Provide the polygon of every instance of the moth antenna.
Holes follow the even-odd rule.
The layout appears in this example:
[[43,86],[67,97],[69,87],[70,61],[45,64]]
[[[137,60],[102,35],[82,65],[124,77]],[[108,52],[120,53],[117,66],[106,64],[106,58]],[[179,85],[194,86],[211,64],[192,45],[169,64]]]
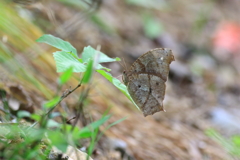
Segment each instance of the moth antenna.
[[125,71],[127,68],[127,66],[123,57],[124,69]]
[[124,57],[121,57],[121,58],[123,62],[123,63],[124,64],[120,63],[122,67],[123,67],[125,71],[127,70],[127,66],[125,62]]
[[123,62],[123,63],[124,64],[120,63],[120,60],[119,63],[124,69],[125,71],[127,69],[126,64],[123,57],[121,57],[121,58]]
[[124,65],[119,61],[118,62],[124,69]]

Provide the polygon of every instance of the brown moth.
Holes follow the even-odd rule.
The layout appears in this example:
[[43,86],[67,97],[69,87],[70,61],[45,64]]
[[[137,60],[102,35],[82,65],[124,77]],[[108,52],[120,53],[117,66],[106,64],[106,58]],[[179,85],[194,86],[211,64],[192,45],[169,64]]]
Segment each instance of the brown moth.
[[131,96],[135,103],[139,106],[143,113],[145,117],[153,114],[160,111],[164,111],[163,106],[163,102],[165,94],[165,90],[166,86],[165,83],[167,79],[169,72],[169,67],[171,62],[175,60],[171,49],[163,48],[157,48],[152,50],[151,50],[139,57],[132,65],[128,71],[123,71],[123,81],[127,88]]

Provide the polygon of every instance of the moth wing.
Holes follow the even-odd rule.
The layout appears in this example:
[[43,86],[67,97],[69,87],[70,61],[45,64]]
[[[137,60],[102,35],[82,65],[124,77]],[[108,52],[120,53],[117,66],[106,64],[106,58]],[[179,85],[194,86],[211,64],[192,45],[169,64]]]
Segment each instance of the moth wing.
[[154,114],[154,113],[165,110],[163,108],[163,101],[165,93],[165,81],[163,81],[160,77],[152,75],[144,74],[134,74],[128,84],[128,89],[131,96],[135,102],[140,108],[145,116]]
[[130,68],[129,73],[129,75],[135,73],[150,73],[157,75],[163,79],[165,81],[166,81],[169,73],[169,67],[171,62],[174,61],[174,57],[172,53],[172,50],[165,48],[156,48],[158,49],[154,49],[146,53],[141,56],[134,62]]

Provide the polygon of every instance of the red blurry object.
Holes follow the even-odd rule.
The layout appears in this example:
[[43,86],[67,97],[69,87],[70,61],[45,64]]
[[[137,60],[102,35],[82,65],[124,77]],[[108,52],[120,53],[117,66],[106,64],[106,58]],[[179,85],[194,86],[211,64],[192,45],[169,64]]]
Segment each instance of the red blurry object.
[[240,24],[232,22],[227,22],[229,23],[225,23],[219,26],[215,34],[214,35],[213,44],[215,49],[219,50],[219,49],[229,53],[235,54],[239,54],[240,52]]

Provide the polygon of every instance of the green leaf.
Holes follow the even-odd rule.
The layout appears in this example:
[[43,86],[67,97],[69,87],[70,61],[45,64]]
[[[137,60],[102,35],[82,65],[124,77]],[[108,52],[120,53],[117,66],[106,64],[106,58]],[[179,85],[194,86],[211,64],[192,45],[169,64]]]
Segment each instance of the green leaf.
[[30,117],[32,115],[27,111],[18,111],[17,113],[17,117],[21,118],[26,117]]
[[47,126],[48,128],[55,127],[57,128],[61,126],[59,123],[51,119],[50,118],[47,122]]
[[135,106],[139,109],[139,108],[133,100],[130,95],[128,91],[126,86],[117,79],[113,77],[112,76],[111,74],[103,70],[97,70],[97,72],[101,74],[103,76],[115,86],[131,101]]
[[63,72],[70,68],[71,67],[73,68],[73,72],[85,72],[86,70],[86,66],[83,64],[77,59],[73,57],[70,53],[63,51],[56,51],[58,52],[54,52],[53,55],[56,63],[57,71],[58,72]]
[[61,126],[61,130],[63,130],[65,134],[66,132],[68,134],[69,132],[72,136],[74,141],[77,141],[83,137],[79,137],[80,130],[78,126],[74,126],[74,129],[72,125],[66,124],[62,124]]
[[56,131],[48,131],[48,138],[52,143],[52,145],[57,147],[57,148],[63,152],[65,152],[67,148],[68,144],[67,139],[68,141],[68,137],[65,136],[69,136],[61,133],[62,132]]
[[33,119],[36,121],[40,121],[42,116],[37,114],[32,114],[31,117]]
[[82,81],[83,84],[85,84],[89,82],[92,76],[93,70],[93,63],[94,65],[93,60],[90,60],[88,63],[86,72],[84,74]]
[[123,118],[118,120],[114,122],[107,126],[105,130],[102,132],[100,134],[98,138],[98,141],[102,136],[102,135],[105,131],[106,130],[107,130],[113,126],[125,120],[127,117],[125,117]]
[[24,137],[24,141],[28,143],[33,143],[35,141],[36,143],[36,140],[41,140],[43,137],[46,130],[41,128],[35,129],[37,128],[28,128],[27,133],[28,134]]
[[109,62],[120,61],[120,58],[116,57],[118,58],[111,58],[109,57],[105,54],[101,52],[96,50],[90,46],[86,47],[84,47],[84,49],[82,53],[82,58],[83,62],[87,62],[91,59],[94,59],[97,54],[99,54],[98,62],[101,63]]
[[110,124],[107,128],[108,129],[113,126],[125,120],[127,117],[123,117],[125,118],[122,118]]
[[57,112],[53,112],[49,114],[49,118],[52,118],[50,119],[63,115],[61,113]]
[[104,67],[100,64],[97,64],[97,65],[96,69],[101,70],[99,69],[103,69],[107,71],[111,71],[111,69]]
[[77,55],[77,51],[70,43],[59,38],[52,36],[54,35],[47,34],[40,37],[40,38],[35,41],[39,42],[46,43],[63,51],[67,52],[71,52],[77,57],[78,57]]
[[83,138],[87,138],[91,137],[92,133],[92,131],[93,133],[95,129],[97,129],[108,120],[111,116],[109,115],[104,117],[103,117],[99,120],[92,123],[85,127],[80,130],[79,137]]
[[43,104],[43,107],[46,108],[52,108],[53,107],[59,102],[60,98],[61,97],[55,97],[55,98]]
[[71,77],[73,71],[73,67],[68,68],[60,77],[59,76],[58,82],[61,86],[62,85],[66,83]]
[[92,153],[94,149],[95,144],[97,143],[97,138],[96,140],[98,133],[99,129],[97,129],[92,132],[91,141],[89,146],[87,150],[88,150],[88,153],[87,151],[88,155],[92,155]]

